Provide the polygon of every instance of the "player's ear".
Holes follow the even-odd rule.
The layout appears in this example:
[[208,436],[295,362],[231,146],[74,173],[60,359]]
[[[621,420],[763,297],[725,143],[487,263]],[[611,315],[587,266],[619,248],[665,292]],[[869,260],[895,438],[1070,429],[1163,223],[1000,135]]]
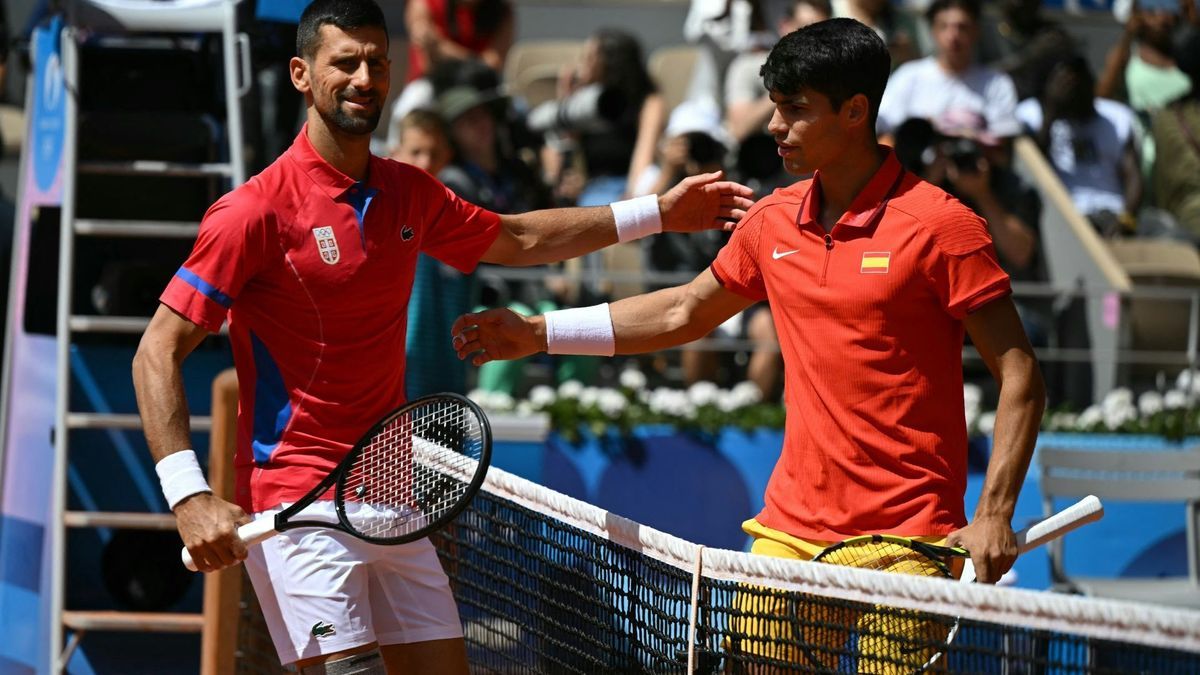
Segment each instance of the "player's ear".
[[311,72],[311,65],[307,60],[300,57],[292,57],[289,62],[289,74],[294,87],[301,93],[306,95],[310,93],[312,88],[310,80]]
[[869,122],[869,102],[866,96],[860,93],[843,102],[841,113],[849,126],[855,126]]

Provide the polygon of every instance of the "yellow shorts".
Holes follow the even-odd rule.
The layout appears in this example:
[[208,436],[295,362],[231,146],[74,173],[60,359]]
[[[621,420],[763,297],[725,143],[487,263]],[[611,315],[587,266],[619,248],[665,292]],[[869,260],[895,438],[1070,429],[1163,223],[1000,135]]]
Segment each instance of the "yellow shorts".
[[[752,661],[763,664],[735,672],[773,672],[772,665],[797,664],[835,671],[849,669],[862,673],[911,673],[928,663],[946,637],[954,621],[917,617],[910,611],[792,593],[780,593],[762,587],[743,585],[735,597],[729,648],[736,654],[753,656]],[[755,538],[751,553],[797,560],[811,560],[836,542],[801,539],[767,527],[753,519],[743,522],[743,529]],[[944,545],[945,536],[911,537],[926,543]],[[962,572],[960,565],[955,568],[955,577]],[[939,659],[934,666],[944,666],[944,660]],[[928,673],[939,669],[930,667]]]

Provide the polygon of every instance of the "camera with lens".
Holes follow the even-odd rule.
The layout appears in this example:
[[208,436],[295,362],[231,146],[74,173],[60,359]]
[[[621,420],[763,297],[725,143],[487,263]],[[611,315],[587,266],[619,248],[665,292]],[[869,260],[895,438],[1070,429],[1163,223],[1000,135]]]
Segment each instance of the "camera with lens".
[[943,155],[949,159],[960,172],[977,172],[979,160],[983,158],[982,149],[976,141],[966,138],[951,138],[941,142],[939,149]]
[[533,132],[561,131],[601,132],[606,130],[624,114],[627,106],[625,98],[618,90],[604,87],[598,84],[593,84],[581,88],[565,98],[544,102],[529,112],[526,123]]

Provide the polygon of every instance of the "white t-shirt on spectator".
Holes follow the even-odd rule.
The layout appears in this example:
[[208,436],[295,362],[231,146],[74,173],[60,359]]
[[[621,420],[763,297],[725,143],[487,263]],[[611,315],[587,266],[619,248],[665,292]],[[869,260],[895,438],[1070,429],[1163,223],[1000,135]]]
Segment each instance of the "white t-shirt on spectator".
[[[1087,215],[1105,211],[1121,213],[1125,207],[1123,188],[1119,172],[1123,150],[1134,134],[1135,118],[1133,111],[1123,103],[1097,97],[1095,104],[1097,115],[1085,123],[1057,120],[1051,125],[1048,157],[1080,213]],[[1029,133],[1038,133],[1043,123],[1042,108],[1039,100],[1031,98],[1021,102],[1017,109],[1017,116]]]
[[987,122],[987,132],[997,137],[1010,137],[1020,133],[1020,126],[1015,115],[1017,102],[1014,84],[1009,76],[989,67],[974,64],[962,75],[951,74],[942,69],[934,57],[930,56],[903,64],[892,74],[881,101],[877,129],[880,134],[892,133],[905,121],[912,118],[935,119],[948,109],[964,109],[981,115]]
[[752,102],[768,95],[760,73],[761,68],[766,62],[769,52],[760,50],[741,53],[733,59],[726,72],[725,85],[725,105],[729,106],[738,103]]

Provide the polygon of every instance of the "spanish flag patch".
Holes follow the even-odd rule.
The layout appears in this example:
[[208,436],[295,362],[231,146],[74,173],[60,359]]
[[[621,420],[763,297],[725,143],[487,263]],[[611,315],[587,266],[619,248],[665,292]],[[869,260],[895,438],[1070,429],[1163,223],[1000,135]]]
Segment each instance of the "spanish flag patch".
[[890,252],[863,252],[861,262],[860,273],[865,274],[885,274],[889,272]]

